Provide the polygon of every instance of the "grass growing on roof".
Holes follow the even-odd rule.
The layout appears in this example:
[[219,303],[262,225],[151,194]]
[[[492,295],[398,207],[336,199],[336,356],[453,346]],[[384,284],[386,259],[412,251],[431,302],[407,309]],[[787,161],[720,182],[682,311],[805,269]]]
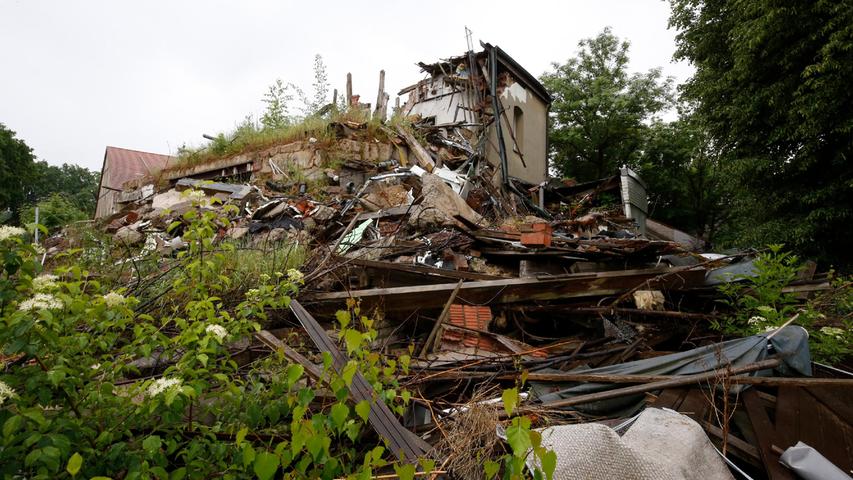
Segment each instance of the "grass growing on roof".
[[230,133],[221,133],[207,145],[197,148],[181,147],[177,156],[178,160],[169,170],[186,168],[242,154],[260,151],[276,146],[315,138],[318,144],[332,146],[335,140],[335,131],[330,127],[332,123],[344,123],[348,122],[367,125],[359,133],[363,132],[364,140],[388,141],[388,134],[383,124],[377,119],[370,118],[368,112],[355,109],[340,111],[334,109],[326,116],[308,116],[294,123],[278,128],[264,128],[249,117]]

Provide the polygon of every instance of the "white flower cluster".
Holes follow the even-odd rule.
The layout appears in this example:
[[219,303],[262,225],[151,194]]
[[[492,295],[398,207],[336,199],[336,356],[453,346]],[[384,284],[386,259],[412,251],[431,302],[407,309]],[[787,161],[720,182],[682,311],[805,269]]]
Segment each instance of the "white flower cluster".
[[36,293],[33,298],[24,301],[19,305],[18,309],[22,311],[28,311],[44,309],[59,309],[63,307],[63,302],[51,294],[41,293]]
[[205,327],[205,332],[210,335],[217,338],[221,342],[229,334],[226,328],[220,325],[216,324],[212,324]]
[[126,298],[122,295],[118,293],[111,291],[103,296],[104,302],[108,307],[113,308],[119,306],[124,305]]
[[174,378],[159,378],[149,385],[147,392],[149,397],[153,397],[171,388],[180,386],[182,382],[180,379]]
[[15,391],[9,385],[2,381],[0,381],[0,406],[7,400],[15,396]]
[[32,279],[32,288],[37,292],[46,292],[57,288],[55,283],[58,278],[56,275],[47,274],[43,274],[36,277]]
[[0,241],[2,241],[16,236],[20,236],[25,234],[27,232],[23,228],[5,225],[0,225]]
[[300,284],[304,281],[304,274],[298,270],[294,269],[287,269],[287,277],[289,282]]
[[246,296],[248,300],[253,301],[257,301],[259,298],[260,294],[260,290],[258,289],[253,288],[246,291]]
[[826,335],[834,337],[839,340],[843,339],[844,331],[842,328],[825,326],[820,329],[820,332]]
[[760,323],[764,322],[767,320],[763,317],[759,316],[754,316],[750,318],[749,318],[747,322],[748,325],[756,325]]
[[34,243],[31,244],[31,245],[37,255],[42,255],[46,252],[45,248],[38,244]]
[[197,190],[193,189],[185,191],[182,195],[192,202],[203,202],[208,198],[202,190]]
[[259,278],[262,283],[266,283],[270,281],[271,279],[270,275],[269,275],[265,273],[259,276]]

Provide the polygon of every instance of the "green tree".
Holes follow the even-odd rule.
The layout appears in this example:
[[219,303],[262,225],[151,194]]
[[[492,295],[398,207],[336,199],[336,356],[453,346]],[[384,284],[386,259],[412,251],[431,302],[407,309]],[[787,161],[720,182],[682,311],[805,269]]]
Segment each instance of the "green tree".
[[34,205],[29,205],[22,208],[20,214],[21,222],[29,227],[33,225],[35,221],[35,205],[39,208],[39,223],[51,231],[59,227],[61,227],[73,222],[84,220],[91,218],[91,214],[81,209],[76,205],[74,200],[63,193],[55,192],[39,201]]
[[853,260],[848,241],[853,235],[853,169],[849,166],[853,149],[853,89],[849,88],[853,72],[853,2],[847,0],[792,1],[671,0],[672,14],[670,24],[678,30],[676,58],[689,60],[697,70],[683,88],[684,97],[697,103],[697,115],[711,135],[725,161],[728,194],[733,199],[736,241],[744,246],[783,242],[803,254],[847,265]]
[[31,149],[23,140],[16,138],[16,133],[0,122],[0,216],[5,212],[11,217],[11,223],[17,223],[19,216],[19,210],[27,200],[28,185],[33,177],[32,172],[35,159]]
[[264,128],[271,129],[281,128],[290,124],[290,119],[288,113],[288,103],[293,100],[293,96],[290,92],[291,85],[285,84],[281,79],[277,79],[274,83],[268,87],[268,91],[264,96],[262,100],[266,105],[266,109],[261,118],[261,122]]
[[563,64],[553,63],[554,71],[545,74],[540,78],[554,99],[551,109],[549,139],[552,161],[561,174],[583,181],[600,178],[611,174],[622,164],[635,164],[648,129],[647,123],[671,103],[672,79],[662,77],[660,69],[652,69],[645,73],[628,73],[629,42],[620,40],[607,28],[596,37],[582,40],[577,55]]
[[707,133],[690,115],[672,122],[653,122],[648,129],[639,162],[640,175],[649,184],[650,216],[690,233],[709,242],[714,242],[717,238],[718,229],[728,218],[729,209],[721,192],[722,168],[718,153]]
[[36,161],[34,165],[29,197],[38,201],[46,199],[55,193],[60,193],[76,209],[91,217],[94,213],[96,205],[100,174],[79,166],[65,163],[61,166],[53,166],[44,161]]

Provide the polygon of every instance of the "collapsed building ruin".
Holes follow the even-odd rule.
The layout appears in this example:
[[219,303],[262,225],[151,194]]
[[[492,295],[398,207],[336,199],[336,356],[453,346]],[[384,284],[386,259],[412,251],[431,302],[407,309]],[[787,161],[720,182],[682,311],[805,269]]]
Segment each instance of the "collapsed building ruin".
[[[848,452],[853,450],[853,418],[843,400],[853,389],[832,370],[812,365],[802,329],[791,326],[726,343],[706,325],[723,314],[714,285],[731,280],[723,271],[752,272],[751,252],[703,256],[699,241],[649,218],[646,185],[628,166],[601,180],[579,184],[549,178],[546,129],[550,96],[542,85],[499,47],[483,44],[483,50],[420,66],[428,77],[400,92],[409,97],[394,113],[406,123],[384,122],[387,95],[381,86],[374,118],[380,118],[382,139],[370,134],[367,120],[330,119],[324,139],[310,136],[196,164],[182,164],[169,157],[107,149],[96,217],[118,243],[141,246],[144,252],[167,256],[185,247],[180,237],[182,213],[197,206],[180,192],[194,188],[205,193],[204,209],[236,204],[239,212],[216,237],[262,250],[297,241],[314,251],[303,268],[306,282],[291,316],[283,315],[258,338],[259,344],[283,349],[292,360],[316,369],[318,350],[335,348],[326,333],[335,312],[354,298],[379,320],[377,349],[393,355],[411,346],[417,355],[405,384],[422,396],[403,421],[373,425],[382,436],[407,430],[388,442],[413,456],[441,442],[433,427],[449,426],[461,416],[458,408],[491,386],[515,384],[522,374],[531,382],[526,407],[547,407],[553,425],[629,418],[647,406],[685,411],[699,430],[668,430],[667,435],[693,440],[671,468],[683,468],[692,456],[708,454],[711,443],[725,444],[740,467],[775,478],[791,478],[773,447],[786,448],[805,440],[843,470],[853,468]],[[713,422],[714,393],[703,386],[724,373],[749,386],[732,429]],[[785,288],[803,298],[829,288],[827,276],[811,270]],[[730,478],[722,462],[712,453],[703,468],[681,478]],[[317,346],[297,355],[281,339],[295,336]],[[794,417],[779,409],[805,400],[817,402]],[[371,109],[348,91],[349,109]],[[842,443],[825,433],[829,429],[843,429]],[[651,407],[652,425],[667,423]],[[560,460],[571,466],[570,451]],[[605,445],[606,434],[592,444]]]

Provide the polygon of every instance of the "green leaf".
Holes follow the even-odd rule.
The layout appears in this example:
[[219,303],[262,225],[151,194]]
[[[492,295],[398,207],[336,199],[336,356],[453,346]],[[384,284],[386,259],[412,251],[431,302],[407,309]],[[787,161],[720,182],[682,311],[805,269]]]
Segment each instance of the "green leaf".
[[331,408],[330,417],[335,428],[339,430],[343,427],[349,415],[350,411],[348,406],[342,403],[335,403]]
[[297,382],[302,376],[304,372],[304,366],[297,364],[292,364],[287,367],[286,374],[286,383],[289,388]]
[[340,324],[341,328],[344,329],[347,327],[350,322],[351,317],[349,311],[339,310],[336,313],[336,318]]
[[503,391],[502,396],[503,405],[507,415],[511,415],[517,405],[518,401],[518,393],[517,388],[511,388]]
[[3,425],[2,429],[2,433],[4,438],[8,438],[13,434],[20,428],[23,423],[24,418],[19,415],[13,415],[6,420]]
[[500,464],[501,463],[489,460],[486,460],[484,464],[484,471],[486,480],[489,480],[495,477],[498,472],[500,468]]
[[355,410],[359,417],[365,422],[369,421],[368,420],[371,407],[369,402],[365,400],[356,403]]
[[506,429],[507,441],[512,449],[513,453],[516,457],[522,457],[526,456],[528,451],[532,446],[528,428],[526,428],[519,422],[519,418],[513,419],[513,424]]
[[155,453],[159,451],[162,445],[162,441],[160,437],[156,435],[152,435],[144,439],[142,443],[143,449],[150,455]]
[[540,460],[542,468],[548,480],[553,480],[553,476],[556,468],[557,460],[557,456],[555,452],[549,450],[542,455]]
[[75,476],[80,471],[83,462],[83,458],[80,454],[75,452],[69,459],[66,466],[66,470],[70,475]]
[[350,356],[352,353],[360,348],[363,336],[360,332],[354,329],[348,329],[345,331],[344,338],[345,342],[347,351]]
[[412,464],[404,464],[402,465],[394,465],[395,472],[400,479],[401,480],[413,480],[415,472],[415,466]]
[[254,472],[260,480],[267,480],[271,479],[277,470],[279,465],[279,460],[277,456],[268,452],[261,452],[256,455],[253,466]]
[[244,440],[248,432],[248,428],[247,427],[243,427],[243,428],[239,430],[236,436],[236,442],[235,442],[237,447],[240,447]]
[[196,355],[196,359],[205,367],[207,367],[207,365],[209,358],[207,354],[201,353]]
[[357,371],[358,365],[356,362],[351,360],[344,367],[341,373],[341,377],[345,382],[348,387],[352,384],[352,379]]

